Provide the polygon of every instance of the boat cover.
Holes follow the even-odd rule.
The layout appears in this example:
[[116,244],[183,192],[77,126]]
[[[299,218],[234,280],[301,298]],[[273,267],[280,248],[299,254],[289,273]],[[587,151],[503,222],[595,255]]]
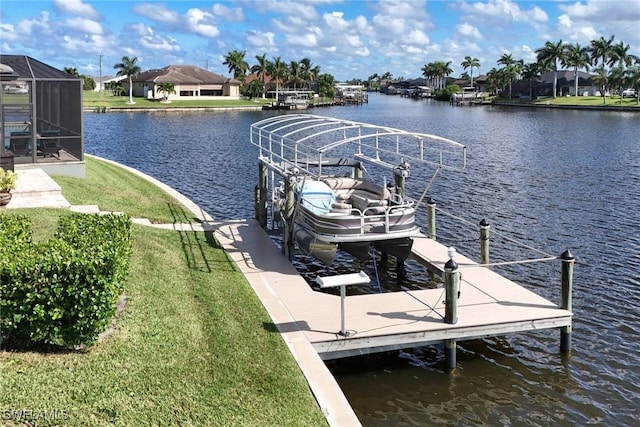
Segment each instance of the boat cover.
[[323,214],[327,213],[331,210],[332,204],[336,202],[336,195],[328,185],[321,181],[316,181],[314,180],[305,182],[301,191],[299,187],[297,196],[301,198],[301,204],[309,210],[316,214]]

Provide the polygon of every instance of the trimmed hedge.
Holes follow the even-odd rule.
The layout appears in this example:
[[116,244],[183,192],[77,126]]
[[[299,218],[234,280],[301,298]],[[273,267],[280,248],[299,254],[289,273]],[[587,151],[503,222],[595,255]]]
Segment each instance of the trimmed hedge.
[[127,273],[132,242],[130,217],[123,215],[98,215],[74,214],[60,218],[55,237],[45,242],[33,244],[31,240],[30,223],[26,217],[0,214],[0,243],[2,247],[0,258],[0,333],[3,342],[46,344],[70,348],[94,343],[100,333],[106,329],[115,312],[117,301],[122,292]]

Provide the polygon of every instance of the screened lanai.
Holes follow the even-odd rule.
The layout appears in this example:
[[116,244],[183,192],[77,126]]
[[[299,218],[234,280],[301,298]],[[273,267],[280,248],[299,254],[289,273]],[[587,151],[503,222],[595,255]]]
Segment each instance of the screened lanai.
[[30,57],[22,55],[0,55],[0,76],[1,92],[0,127],[4,142],[0,147],[2,150],[3,164],[8,164],[7,159],[12,157],[12,162],[16,168],[25,168],[38,167],[48,173],[79,176],[84,176],[84,152],[82,126],[82,80]]

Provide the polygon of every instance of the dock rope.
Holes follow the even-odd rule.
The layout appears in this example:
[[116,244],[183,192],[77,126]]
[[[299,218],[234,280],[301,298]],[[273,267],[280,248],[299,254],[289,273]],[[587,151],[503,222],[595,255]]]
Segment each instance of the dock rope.
[[443,297],[446,291],[443,287],[442,292],[433,306],[426,303],[418,298],[407,290],[403,290],[403,292],[411,297],[417,301],[421,304],[430,309],[430,311],[425,314],[424,317],[427,317],[429,314],[434,313],[440,317],[440,318],[444,319],[444,316],[437,312],[435,307],[437,306],[438,302],[438,301],[442,300]]
[[[494,229],[491,233],[499,236],[505,240],[518,245],[525,248],[538,253],[544,256],[546,262],[547,258],[552,259],[557,259],[558,257],[536,248],[517,240],[510,237],[505,234],[498,231]],[[477,224],[475,224],[456,215],[448,212],[436,206],[436,211],[450,217],[455,219],[473,228],[477,228]],[[474,241],[479,240],[479,239],[474,239]]]
[[462,268],[485,267],[501,266],[521,264],[539,262],[552,261],[556,260],[560,258],[559,256],[550,256],[550,257],[513,261],[509,261],[492,263],[484,264],[464,265],[460,265],[457,267]]

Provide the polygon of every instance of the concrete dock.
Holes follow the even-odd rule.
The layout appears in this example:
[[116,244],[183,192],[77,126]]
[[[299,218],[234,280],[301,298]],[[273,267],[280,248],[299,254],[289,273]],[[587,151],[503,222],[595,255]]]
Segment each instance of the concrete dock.
[[[571,326],[572,313],[490,270],[459,254],[455,256],[461,272],[460,296],[457,309],[458,321],[454,324],[445,323],[444,289],[431,289],[348,296],[345,302],[345,316],[347,336],[341,336],[341,305],[339,296],[314,291],[281,253],[255,220],[217,224],[215,235],[252,284],[257,281],[283,309],[284,317],[271,317],[282,333],[300,332],[323,360],[411,347],[451,340],[459,341],[524,331]],[[423,235],[414,238],[413,257],[430,264],[432,269],[443,270],[448,258],[447,247]]]

